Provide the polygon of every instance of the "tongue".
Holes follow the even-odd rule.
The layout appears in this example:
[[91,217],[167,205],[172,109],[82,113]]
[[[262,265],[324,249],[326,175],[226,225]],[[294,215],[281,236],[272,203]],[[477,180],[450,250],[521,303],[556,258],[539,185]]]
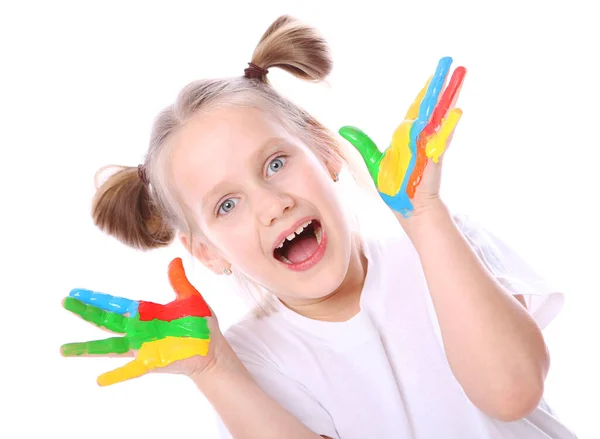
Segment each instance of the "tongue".
[[314,254],[318,246],[317,241],[315,236],[312,233],[307,236],[297,236],[294,240],[290,242],[288,249],[286,258],[291,262],[295,264],[303,261],[307,259]]

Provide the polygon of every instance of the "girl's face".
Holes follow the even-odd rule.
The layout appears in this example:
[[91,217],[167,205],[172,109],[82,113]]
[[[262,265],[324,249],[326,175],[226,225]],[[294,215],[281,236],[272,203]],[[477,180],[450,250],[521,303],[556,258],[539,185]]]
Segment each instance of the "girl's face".
[[183,200],[192,211],[205,236],[194,254],[217,272],[230,265],[284,300],[297,300],[321,298],[334,292],[346,277],[352,251],[351,234],[335,190],[332,172],[301,141],[288,133],[276,119],[257,109],[233,107],[216,109],[198,115],[177,132],[173,138],[172,175]]

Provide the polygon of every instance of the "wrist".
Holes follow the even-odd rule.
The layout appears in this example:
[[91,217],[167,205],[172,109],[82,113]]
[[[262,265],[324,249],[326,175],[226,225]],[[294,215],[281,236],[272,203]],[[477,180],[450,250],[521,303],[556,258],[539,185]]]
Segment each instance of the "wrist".
[[225,341],[218,351],[218,352],[208,364],[200,370],[195,371],[188,376],[196,385],[201,391],[209,385],[213,385],[223,379],[227,379],[233,375],[241,375],[248,374],[244,366],[228,343]]
[[449,222],[453,222],[452,216],[448,208],[441,199],[438,197],[427,202],[415,208],[407,218],[400,213],[394,212],[394,214],[409,237],[413,241],[422,239],[421,237],[429,235],[434,230],[438,229]]

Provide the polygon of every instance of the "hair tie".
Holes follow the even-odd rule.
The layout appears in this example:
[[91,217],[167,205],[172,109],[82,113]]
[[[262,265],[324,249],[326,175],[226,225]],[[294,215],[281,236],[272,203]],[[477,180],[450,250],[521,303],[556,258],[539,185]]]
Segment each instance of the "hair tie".
[[145,186],[149,186],[149,184],[146,173],[145,166],[140,164],[137,168],[138,168],[138,176]]
[[249,67],[244,70],[244,75],[246,78],[253,79],[261,79],[268,73],[268,69],[264,69],[261,67],[252,62],[248,62]]

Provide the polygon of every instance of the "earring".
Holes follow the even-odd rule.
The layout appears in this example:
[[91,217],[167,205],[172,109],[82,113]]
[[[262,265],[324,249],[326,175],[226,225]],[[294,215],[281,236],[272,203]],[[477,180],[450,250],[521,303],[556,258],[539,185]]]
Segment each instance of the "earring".
[[224,267],[223,270],[223,274],[228,275],[232,274],[232,271],[229,269]]
[[339,177],[337,173],[333,173],[333,181],[335,182],[339,181]]

